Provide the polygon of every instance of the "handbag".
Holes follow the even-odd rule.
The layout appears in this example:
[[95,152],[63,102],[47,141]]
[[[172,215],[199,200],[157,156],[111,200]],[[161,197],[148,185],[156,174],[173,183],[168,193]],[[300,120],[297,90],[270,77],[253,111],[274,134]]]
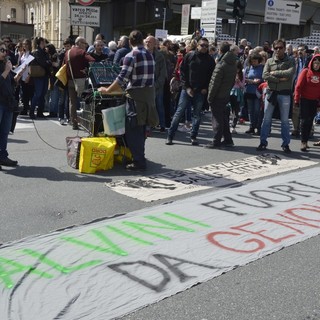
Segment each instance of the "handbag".
[[32,77],[36,78],[40,77],[44,77],[46,74],[45,70],[42,66],[38,65],[30,65],[29,68],[29,75]]
[[78,79],[74,79],[75,91],[77,92],[77,96],[80,97],[82,97],[83,92],[85,91],[86,83],[86,79],[84,78],[76,78]]
[[67,65],[65,64],[63,65],[62,65],[55,75],[58,80],[65,86],[66,86],[68,81],[67,74]]

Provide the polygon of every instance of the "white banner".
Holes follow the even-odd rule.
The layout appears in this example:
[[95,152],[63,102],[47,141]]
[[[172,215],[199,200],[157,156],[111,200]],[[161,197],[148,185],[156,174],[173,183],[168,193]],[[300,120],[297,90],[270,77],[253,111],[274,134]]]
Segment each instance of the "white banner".
[[159,39],[167,39],[168,34],[168,30],[158,29],[156,29],[155,32],[155,37]]
[[181,35],[188,35],[189,24],[190,8],[190,4],[186,4],[182,5],[181,25]]
[[165,173],[152,176],[140,177],[135,179],[111,182],[106,184],[106,186],[117,192],[139,200],[149,202],[207,189],[235,184],[246,180],[259,178],[274,174],[307,167],[318,163],[312,161],[288,158],[272,154],[260,154],[262,155],[237,160],[182,170],[172,171]]
[[76,26],[85,26],[96,27],[100,27],[100,7],[84,6],[79,6],[71,5],[71,25]]
[[1,319],[20,320],[40,320],[49,319],[72,320],[78,319],[89,320],[106,320],[118,317],[182,291],[198,283],[203,282],[283,248],[320,234],[320,169],[314,168],[255,182],[236,188],[228,188],[180,201],[151,208],[145,208],[139,211],[87,225],[36,237],[32,237],[0,247],[0,309]]

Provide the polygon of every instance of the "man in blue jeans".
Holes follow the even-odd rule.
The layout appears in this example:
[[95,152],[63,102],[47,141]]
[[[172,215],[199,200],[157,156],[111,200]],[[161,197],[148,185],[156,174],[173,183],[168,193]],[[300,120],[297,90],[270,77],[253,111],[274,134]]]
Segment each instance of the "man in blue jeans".
[[281,126],[282,148],[285,153],[290,153],[291,151],[289,147],[290,141],[290,133],[289,114],[292,92],[291,88],[296,67],[294,59],[288,57],[285,52],[286,48],[286,42],[280,39],[273,42],[273,48],[275,53],[272,58],[268,59],[264,67],[263,74],[263,78],[268,84],[264,108],[264,116],[261,129],[260,144],[256,150],[258,151],[262,151],[266,150],[268,144],[267,139],[270,132],[272,121],[272,115],[275,108],[278,104],[280,112]]
[[198,43],[196,51],[189,52],[184,58],[180,68],[183,86],[177,108],[172,120],[170,128],[168,130],[168,134],[166,142],[167,145],[172,145],[175,132],[177,131],[181,117],[185,114],[185,111],[189,103],[192,103],[193,109],[193,115],[191,135],[191,145],[199,145],[197,137],[201,120],[201,115],[202,107],[208,91],[208,87],[211,76],[215,66],[215,63],[213,59],[209,54],[208,50],[209,44],[207,38],[201,38]]

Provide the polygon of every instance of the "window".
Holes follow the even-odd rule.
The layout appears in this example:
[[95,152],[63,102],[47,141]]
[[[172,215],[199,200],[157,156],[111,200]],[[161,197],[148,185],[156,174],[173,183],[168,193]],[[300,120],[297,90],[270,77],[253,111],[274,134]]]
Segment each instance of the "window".
[[16,9],[15,8],[11,8],[11,19],[16,19]]

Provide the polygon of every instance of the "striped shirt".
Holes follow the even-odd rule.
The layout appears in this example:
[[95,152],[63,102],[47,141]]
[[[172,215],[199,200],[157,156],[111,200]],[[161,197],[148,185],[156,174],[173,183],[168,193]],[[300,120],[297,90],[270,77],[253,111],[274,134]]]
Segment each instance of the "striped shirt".
[[124,59],[121,72],[116,79],[121,86],[126,84],[128,89],[132,88],[153,87],[154,85],[155,62],[152,54],[147,51],[142,45],[138,47],[134,47],[132,51],[127,54]]

